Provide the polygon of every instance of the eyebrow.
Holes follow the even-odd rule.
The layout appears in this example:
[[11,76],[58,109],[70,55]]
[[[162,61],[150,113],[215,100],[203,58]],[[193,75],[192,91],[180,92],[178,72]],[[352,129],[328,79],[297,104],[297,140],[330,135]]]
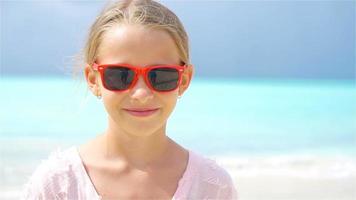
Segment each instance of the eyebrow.
[[145,66],[149,66],[162,65],[168,65],[166,64],[149,64],[151,65],[147,65]]
[[[177,64],[162,64],[164,63],[160,64],[156,64],[146,65],[147,66],[151,66],[164,65],[177,65]],[[181,61],[180,64],[178,64],[179,65],[185,65],[185,62]]]
[[168,65],[176,65],[174,64],[166,64],[163,63],[159,64],[154,64],[146,65],[143,67],[151,66],[155,66]]

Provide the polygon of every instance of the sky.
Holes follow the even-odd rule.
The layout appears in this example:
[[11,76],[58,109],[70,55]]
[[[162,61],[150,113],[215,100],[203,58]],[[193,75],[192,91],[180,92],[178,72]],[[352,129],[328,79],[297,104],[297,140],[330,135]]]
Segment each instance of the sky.
[[[201,77],[260,78],[330,79],[355,79],[355,48],[356,44],[355,35],[356,1],[300,1],[296,0],[278,1],[160,1],[177,14],[183,23],[190,39],[191,59],[195,67],[195,75]],[[105,3],[104,1],[0,1],[0,68],[1,76],[27,76],[31,75],[50,76],[66,76],[70,75],[73,65],[72,59],[83,47],[89,27]]]

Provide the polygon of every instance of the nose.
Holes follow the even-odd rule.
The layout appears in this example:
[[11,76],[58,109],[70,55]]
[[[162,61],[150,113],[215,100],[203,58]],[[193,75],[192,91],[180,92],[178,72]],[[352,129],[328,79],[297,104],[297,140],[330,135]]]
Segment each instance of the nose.
[[138,101],[143,104],[144,104],[149,101],[149,100],[153,98],[153,94],[151,90],[146,84],[142,76],[140,75],[135,85],[134,86],[131,90],[131,101]]

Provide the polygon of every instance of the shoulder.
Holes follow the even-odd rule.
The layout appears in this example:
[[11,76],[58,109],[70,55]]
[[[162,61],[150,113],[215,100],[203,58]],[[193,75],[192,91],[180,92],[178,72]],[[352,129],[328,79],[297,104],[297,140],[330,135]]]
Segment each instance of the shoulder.
[[216,161],[202,155],[195,153],[194,154],[195,159],[196,163],[196,166],[198,170],[198,174],[200,178],[209,182],[217,185],[222,186],[228,185],[232,183],[232,179],[230,175],[227,171],[227,170],[222,167],[218,164],[217,165]]
[[194,152],[191,152],[193,161],[195,168],[195,173],[198,180],[194,183],[201,185],[201,189],[205,191],[209,199],[237,199],[237,194],[232,177],[231,176],[226,169],[219,165],[216,161]]
[[60,198],[61,192],[65,193],[66,187],[68,187],[74,177],[75,179],[76,169],[76,163],[74,159],[75,153],[75,147],[71,147],[63,150],[59,149],[55,151],[50,153],[49,157],[41,162],[37,167],[30,177],[26,185],[24,185],[22,198],[27,199],[47,199]]

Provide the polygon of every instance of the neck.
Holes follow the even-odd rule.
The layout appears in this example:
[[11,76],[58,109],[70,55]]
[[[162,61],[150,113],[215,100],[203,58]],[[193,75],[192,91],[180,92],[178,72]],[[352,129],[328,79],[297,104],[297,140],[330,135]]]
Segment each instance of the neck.
[[161,158],[168,153],[168,149],[171,139],[166,136],[165,132],[166,128],[166,123],[159,129],[155,132],[146,136],[138,136],[127,132],[119,128],[109,124],[109,128],[107,130],[104,134],[104,141],[106,157],[109,159],[124,159],[126,162],[135,167],[144,168],[153,164],[157,162]]

